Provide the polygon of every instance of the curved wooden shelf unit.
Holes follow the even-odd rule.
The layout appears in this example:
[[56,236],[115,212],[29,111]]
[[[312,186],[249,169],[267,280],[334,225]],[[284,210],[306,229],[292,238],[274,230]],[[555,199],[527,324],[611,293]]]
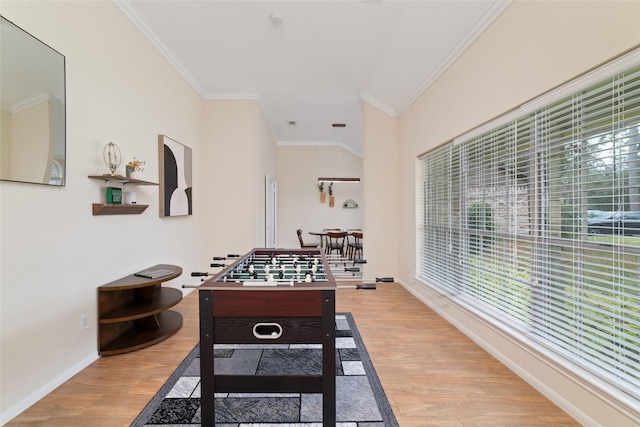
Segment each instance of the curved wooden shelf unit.
[[176,278],[182,274],[181,267],[165,264],[160,264],[150,268],[155,269],[171,270],[172,274],[152,279],[130,275],[105,285],[98,287],[99,311],[98,350],[100,355],[111,355],[133,351],[150,346],[166,339],[177,332],[182,327],[182,314],[167,309],[179,303],[182,299],[182,292],[178,289],[161,286],[163,282]]

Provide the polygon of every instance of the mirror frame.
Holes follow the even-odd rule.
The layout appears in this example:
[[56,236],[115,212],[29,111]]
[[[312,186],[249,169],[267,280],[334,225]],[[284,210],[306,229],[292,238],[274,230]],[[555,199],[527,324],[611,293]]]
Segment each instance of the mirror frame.
[[[25,111],[32,107],[36,108],[46,103],[39,113],[33,114],[43,118],[47,122],[40,127],[40,138],[33,138],[41,141],[39,147],[35,143],[30,152],[21,153],[22,164],[29,164],[28,159],[35,154],[36,159],[40,159],[40,166],[22,176],[11,173],[11,169],[15,164],[15,157],[0,159],[0,169],[8,165],[10,169],[8,175],[0,171],[0,181],[5,181],[29,183],[60,187],[66,187],[67,132],[66,125],[66,60],[65,56],[5,17],[0,15],[2,31],[7,31],[5,25],[15,28],[17,41],[26,43],[18,47],[10,44],[6,37],[0,37],[0,61],[5,61],[0,66],[0,88],[21,87],[18,83],[31,82],[24,86],[24,92],[9,98],[8,94],[3,95],[4,90],[0,89],[0,102],[3,117],[7,114],[13,114],[14,110]],[[26,59],[29,65],[20,63],[11,52],[26,52],[31,50],[36,54]],[[34,80],[11,78],[15,75],[28,76],[33,73]],[[54,70],[46,73],[38,72],[47,69],[46,65],[54,65]],[[11,143],[5,141],[6,147],[1,148],[10,153]],[[24,119],[25,123],[32,127],[33,119]],[[44,177],[39,181],[34,177]],[[24,138],[29,141],[29,134]],[[3,144],[1,133],[0,144]]]

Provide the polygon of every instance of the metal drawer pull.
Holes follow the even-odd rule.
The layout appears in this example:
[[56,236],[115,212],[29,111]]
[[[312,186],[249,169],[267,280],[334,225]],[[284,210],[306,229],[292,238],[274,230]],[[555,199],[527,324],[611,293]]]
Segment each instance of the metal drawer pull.
[[282,333],[282,327],[277,323],[256,323],[253,328],[253,334],[256,338],[261,339],[277,339],[281,337]]

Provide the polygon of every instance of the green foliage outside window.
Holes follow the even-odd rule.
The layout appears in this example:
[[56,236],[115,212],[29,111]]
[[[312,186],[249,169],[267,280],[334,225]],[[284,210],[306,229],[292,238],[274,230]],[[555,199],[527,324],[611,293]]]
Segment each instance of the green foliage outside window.
[[485,234],[484,232],[491,232],[495,231],[495,225],[492,205],[488,203],[474,203],[469,207],[467,216],[468,220],[468,228],[472,230],[477,230],[483,232],[478,234],[470,233],[469,236],[469,246],[471,253],[479,253],[484,249],[488,249],[491,245],[493,241],[493,237]]

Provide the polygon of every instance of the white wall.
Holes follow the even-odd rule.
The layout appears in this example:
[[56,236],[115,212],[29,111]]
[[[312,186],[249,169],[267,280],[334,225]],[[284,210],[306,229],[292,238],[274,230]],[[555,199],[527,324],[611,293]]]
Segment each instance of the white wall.
[[363,271],[365,278],[388,277],[396,278],[399,272],[400,255],[399,250],[400,240],[404,237],[400,230],[407,229],[410,233],[414,224],[400,221],[401,198],[400,183],[400,160],[398,125],[398,119],[389,116],[375,107],[365,102],[363,106],[364,124],[363,128],[364,166],[364,173],[366,181],[364,197],[367,202],[365,206],[366,251],[365,256],[367,262]]
[[[158,161],[157,134],[166,134],[192,148],[196,156],[203,151],[202,113],[204,102],[111,1],[81,2],[74,1],[32,2],[2,0],[1,14],[67,56],[67,185],[63,188],[0,181],[0,387],[2,422],[8,420],[97,357],[97,287],[156,263],[172,263],[182,266],[187,273],[199,268],[197,220],[207,214],[199,208],[200,189],[206,185],[200,175],[202,164],[194,163],[196,207],[194,217],[160,219],[158,213],[158,186],[137,187],[138,202],[151,205],[142,215],[92,216],[91,204],[104,200],[102,183],[86,177],[108,172],[102,160],[102,148],[110,141],[118,144],[125,160],[135,157],[148,161],[142,179],[158,182]],[[80,316],[89,314],[89,330],[80,331]],[[171,284],[178,288],[184,281],[176,278]]]
[[[503,14],[412,106],[399,117],[400,161],[401,223],[415,224],[415,165],[417,156],[538,96],[636,46],[640,40],[640,2],[608,1],[515,1]],[[515,343],[453,302],[415,280],[415,233],[403,230],[400,244],[402,281],[412,292],[503,361],[585,425],[629,426],[638,424],[626,412],[630,406],[620,405],[592,391],[571,375],[561,375],[558,365],[536,353],[525,343]]]
[[[366,183],[362,174],[362,158],[340,146],[326,146],[280,145],[277,149],[278,205],[278,246],[284,248],[299,248],[296,230],[300,228],[304,231],[303,238],[305,242],[318,243],[318,239],[308,234],[309,231],[320,231],[325,228],[362,228],[366,236],[367,230],[363,228],[363,212],[365,204],[363,198],[363,187]],[[324,204],[320,202],[320,197],[317,185],[319,177],[353,177],[362,179],[361,184],[347,183],[334,183],[334,187],[335,207],[329,207],[329,196]],[[348,199],[354,199],[360,206],[356,209],[346,209],[341,206]],[[325,184],[325,191],[328,191],[328,184]]]
[[265,173],[276,178],[275,142],[267,129],[265,121],[255,100],[222,100],[220,101],[207,101],[204,119],[206,123],[206,145],[200,161],[203,168],[203,179],[205,183],[202,189],[200,202],[209,216],[202,222],[201,235],[204,240],[204,251],[207,262],[202,265],[207,267],[213,256],[224,256],[230,253],[243,254],[255,247],[264,247],[265,212],[264,207],[265,200],[264,181]]

